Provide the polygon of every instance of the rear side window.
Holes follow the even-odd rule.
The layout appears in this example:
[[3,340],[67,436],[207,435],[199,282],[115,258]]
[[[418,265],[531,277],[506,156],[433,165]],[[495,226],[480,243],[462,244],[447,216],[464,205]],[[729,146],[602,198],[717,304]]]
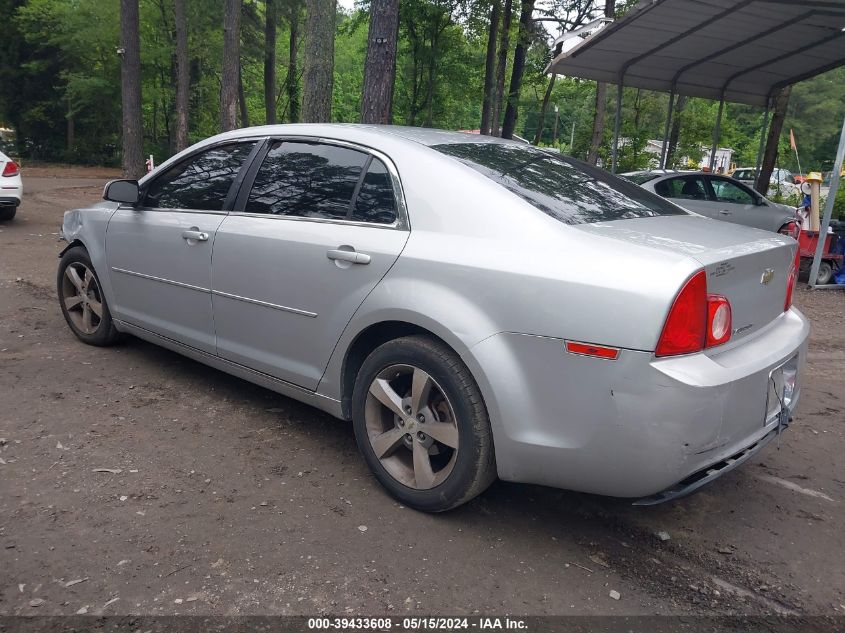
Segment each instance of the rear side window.
[[655,184],[655,190],[661,197],[691,200],[707,200],[707,195],[705,185],[702,178],[694,176],[688,176],[686,177],[667,179]]
[[348,219],[355,190],[369,156],[365,153],[334,145],[285,141],[275,143],[270,149],[257,173],[254,183],[245,207],[245,212],[329,219]]
[[631,182],[616,177],[603,170],[557,154],[548,153],[529,146],[498,143],[459,143],[432,146],[435,150],[455,158],[476,170],[545,213],[566,224],[577,224],[666,215],[683,215],[688,213]]
[[397,218],[395,197],[391,177],[386,167],[382,161],[376,158],[372,158],[368,169],[363,179],[357,196],[354,203],[351,219],[357,221],[384,224],[392,224]]
[[248,142],[215,147],[191,157],[169,169],[149,184],[144,199],[144,206],[156,208],[201,210],[217,211],[222,210],[232,184],[240,169],[254,146],[254,142]]

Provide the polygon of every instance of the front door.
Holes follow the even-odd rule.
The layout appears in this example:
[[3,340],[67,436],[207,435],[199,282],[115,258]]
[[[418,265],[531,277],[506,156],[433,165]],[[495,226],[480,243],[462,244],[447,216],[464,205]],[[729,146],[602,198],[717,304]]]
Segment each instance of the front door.
[[220,145],[193,155],[145,183],[140,203],[135,207],[121,206],[109,221],[106,239],[107,260],[114,293],[113,311],[116,318],[210,353],[215,352],[211,299],[211,257],[216,231],[226,216],[227,200],[235,178],[255,144],[251,141]]
[[219,356],[311,390],[316,389],[335,345],[356,310],[397,259],[408,237],[407,225],[398,213],[396,183],[383,160],[366,151],[329,143],[288,140],[273,142],[256,174],[246,176],[236,210],[228,216],[218,230],[212,267],[214,319]]
[[772,219],[769,207],[757,203],[757,196],[751,189],[740,183],[724,178],[713,177],[709,180],[712,190],[712,196],[718,212],[722,219],[736,223],[772,231]]

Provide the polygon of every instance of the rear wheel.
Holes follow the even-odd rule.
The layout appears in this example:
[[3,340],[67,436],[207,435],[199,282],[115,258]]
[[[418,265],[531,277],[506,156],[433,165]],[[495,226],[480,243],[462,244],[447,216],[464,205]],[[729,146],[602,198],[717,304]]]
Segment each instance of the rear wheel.
[[88,344],[98,346],[107,346],[112,344],[118,339],[119,334],[114,326],[106,299],[102,292],[100,284],[87,252],[83,247],[77,246],[68,250],[61,258],[57,278],[57,290],[63,316],[73,333],[82,341]]
[[17,208],[14,206],[8,206],[4,207],[0,207],[0,221],[7,221],[11,220],[15,217]]
[[422,336],[412,336],[389,341],[372,352],[359,371],[353,394],[353,424],[359,449],[380,483],[402,503],[422,511],[435,512],[444,511],[465,503],[485,490],[496,477],[492,435],[486,409],[477,385],[465,365],[453,351],[437,340]]
[[824,285],[829,284],[833,274],[833,268],[830,262],[822,260],[820,264],[817,279],[816,284],[820,285]]

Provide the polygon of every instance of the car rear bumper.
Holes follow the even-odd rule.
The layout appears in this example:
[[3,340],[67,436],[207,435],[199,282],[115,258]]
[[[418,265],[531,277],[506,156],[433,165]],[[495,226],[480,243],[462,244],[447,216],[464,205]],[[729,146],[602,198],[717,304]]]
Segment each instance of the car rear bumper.
[[21,201],[20,197],[13,196],[7,195],[0,195],[0,207],[17,207],[20,205]]
[[[809,324],[794,308],[736,346],[681,357],[657,359],[649,352],[625,350],[613,361],[565,353],[562,339],[505,333],[491,337],[473,347],[467,361],[482,386],[493,426],[498,472],[502,479],[622,497],[648,497],[669,491],[691,476],[718,466],[704,484],[730,469],[722,463],[749,459],[743,454],[782,428],[798,402]],[[797,374],[788,408],[782,408],[770,394],[770,378],[779,376],[785,363]]]

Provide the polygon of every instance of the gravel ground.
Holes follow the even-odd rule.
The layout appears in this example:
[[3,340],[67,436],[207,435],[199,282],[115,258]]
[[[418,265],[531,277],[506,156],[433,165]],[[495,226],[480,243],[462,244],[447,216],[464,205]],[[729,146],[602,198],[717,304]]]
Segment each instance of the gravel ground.
[[64,209],[96,201],[109,170],[41,167],[24,171],[25,200],[14,222],[0,224],[0,562],[0,614],[395,614],[766,614],[845,614],[845,472],[842,467],[845,382],[845,293],[799,289],[795,302],[813,322],[809,361],[796,421],[779,443],[694,496],[655,508],[635,508],[623,501],[530,486],[498,483],[471,504],[445,515],[429,516],[399,506],[378,487],[357,453],[350,426],[306,406],[133,338],[110,350],[79,344],[64,324],[54,294],[58,230]]

